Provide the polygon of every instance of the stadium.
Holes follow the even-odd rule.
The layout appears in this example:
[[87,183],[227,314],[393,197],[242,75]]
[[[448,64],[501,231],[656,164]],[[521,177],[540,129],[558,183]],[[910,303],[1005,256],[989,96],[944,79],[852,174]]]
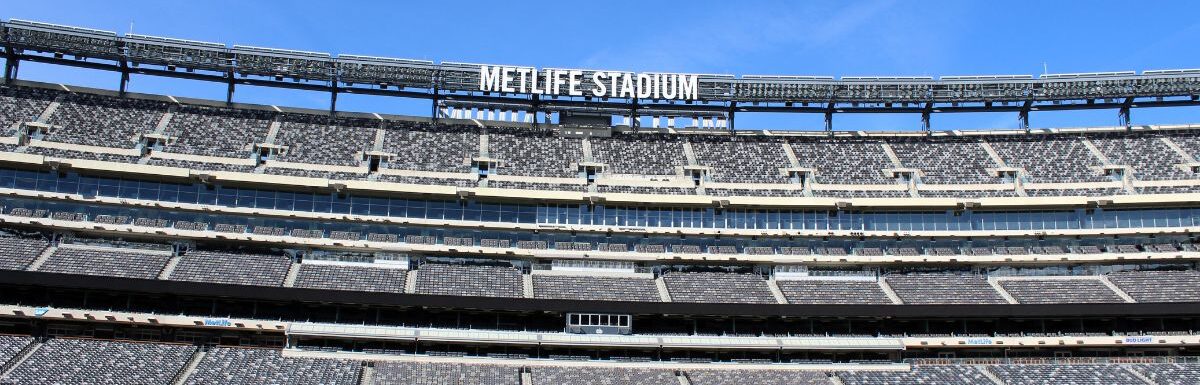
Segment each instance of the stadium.
[[[1200,69],[1012,76],[840,77],[689,74],[519,67],[333,54],[204,42],[11,19],[0,24],[5,63],[0,113],[0,384],[507,384],[511,385],[612,384],[726,385],[731,384],[1108,384],[1171,385],[1200,383],[1200,238],[1200,125],[1135,125],[1129,116],[1145,108],[1200,106]],[[121,81],[105,89],[21,79],[21,67],[34,64],[118,73]],[[227,88],[224,101],[130,92],[131,76],[211,83]],[[1037,128],[1029,125],[1031,111],[1116,110],[1124,125],[1086,128]],[[839,130],[833,121],[844,113],[920,114],[924,130],[889,132]],[[235,102],[234,93],[247,86],[327,93],[328,109]],[[340,111],[339,95],[414,98],[430,106],[424,117]],[[739,115],[758,112],[815,114],[824,118],[825,131],[735,129]],[[1006,113],[1021,120],[1018,129],[933,130],[929,120],[944,113]]]

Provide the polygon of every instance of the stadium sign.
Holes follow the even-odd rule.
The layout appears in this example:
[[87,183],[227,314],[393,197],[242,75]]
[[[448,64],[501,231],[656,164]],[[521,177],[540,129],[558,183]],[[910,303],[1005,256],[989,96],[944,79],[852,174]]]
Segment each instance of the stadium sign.
[[[693,74],[638,73],[628,72],[590,71],[590,77],[581,70],[543,69],[539,72],[536,68],[481,65],[479,91],[489,92],[583,96],[610,98],[664,99],[669,100],[698,100],[699,75]],[[587,95],[582,87],[588,87]]]

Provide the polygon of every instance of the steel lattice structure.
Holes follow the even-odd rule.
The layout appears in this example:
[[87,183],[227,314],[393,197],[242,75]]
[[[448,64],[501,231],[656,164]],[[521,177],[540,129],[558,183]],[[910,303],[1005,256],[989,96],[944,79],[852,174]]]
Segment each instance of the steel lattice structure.
[[[731,129],[736,112],[785,112],[825,114],[827,129],[832,129],[832,116],[837,113],[920,113],[927,129],[931,114],[957,112],[1017,112],[1025,128],[1031,111],[1086,109],[1116,109],[1126,125],[1132,108],[1200,105],[1200,69],[1067,74],[921,77],[848,77],[733,75],[699,75],[699,99],[690,101],[496,93],[479,91],[481,65],[310,52],[205,42],[113,32],[12,19],[0,24],[6,57],[5,80],[16,78],[20,63],[26,61],[116,71],[122,73],[120,89],[123,93],[131,74],[171,77],[228,83],[227,101],[231,102],[236,85],[253,85],[330,92],[332,112],[340,93],[384,95],[432,100],[435,119],[437,106],[449,104],[505,110],[521,109],[531,112],[588,112],[627,116],[721,116],[729,120]],[[582,70],[587,77],[596,70]]]

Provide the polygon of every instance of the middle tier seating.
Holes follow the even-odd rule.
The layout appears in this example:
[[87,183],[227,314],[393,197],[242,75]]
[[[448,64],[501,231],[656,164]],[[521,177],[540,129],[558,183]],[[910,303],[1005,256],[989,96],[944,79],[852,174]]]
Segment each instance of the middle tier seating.
[[138,252],[134,249],[78,248],[64,246],[57,248],[46,261],[39,267],[38,271],[73,274],[77,274],[144,279],[156,279],[172,257],[159,253]]
[[1200,301],[1200,272],[1194,271],[1127,271],[1112,273],[1108,275],[1109,280],[1135,300],[1139,302],[1195,302]]
[[1118,295],[1097,279],[1089,278],[1079,279],[1058,279],[1036,280],[1025,279],[1013,280],[999,280],[1000,285],[1019,303],[1116,303],[1125,302]]
[[288,257],[280,255],[258,254],[233,252],[197,251],[190,251],[183,255],[179,263],[169,278],[171,280],[246,285],[271,286],[282,286],[292,262]]
[[777,280],[776,284],[789,303],[796,304],[893,304],[876,281],[811,280]]
[[684,272],[667,272],[662,277],[673,302],[712,303],[751,303],[764,304],[777,303],[768,286],[766,281],[757,275],[749,274],[705,272],[694,273]]
[[421,266],[417,271],[416,284],[416,292],[420,294],[519,298],[523,296],[523,285],[520,271],[510,266],[487,266],[428,263]]
[[380,268],[356,266],[346,266],[302,263],[299,268],[294,287],[303,288],[392,293],[403,293],[407,270],[391,268]]
[[965,274],[941,273],[911,273],[903,274],[889,275],[885,277],[886,281],[905,304],[1002,304],[1007,303],[1004,299],[983,277]]
[[5,270],[23,270],[27,267],[48,247],[48,242],[42,239],[10,236],[0,234],[0,269]]
[[659,302],[660,298],[655,284],[652,279],[646,278],[595,276],[567,276],[534,274],[533,278],[534,298],[613,301]]

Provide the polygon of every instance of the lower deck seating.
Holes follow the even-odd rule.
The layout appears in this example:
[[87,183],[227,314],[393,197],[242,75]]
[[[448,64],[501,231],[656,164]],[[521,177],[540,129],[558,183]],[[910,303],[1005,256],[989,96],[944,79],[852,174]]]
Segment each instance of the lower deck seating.
[[[511,366],[487,365],[465,365],[456,363],[398,362],[383,362],[375,365],[373,383],[377,385],[521,385],[519,368]],[[583,384],[588,382],[579,382]]]
[[996,365],[988,367],[996,376],[1009,385],[1075,384],[1084,385],[1147,385],[1119,365],[1103,364],[1058,365],[1044,364],[1013,364],[1011,365]]
[[747,385],[751,384],[808,385],[831,385],[829,378],[824,372],[816,371],[753,370],[688,370],[685,375],[691,385]]
[[1200,364],[1151,364],[1133,365],[1133,369],[1158,385],[1192,385],[1200,383]]
[[126,278],[155,279],[171,259],[169,255],[138,252],[132,249],[86,249],[67,247],[60,247],[39,267],[38,271],[73,274],[95,275]]
[[32,337],[24,336],[18,336],[0,335],[0,365],[7,362],[11,359],[17,356],[18,353],[34,340]]
[[662,276],[673,302],[714,303],[752,303],[767,304],[776,302],[766,282],[762,277],[752,274],[719,273],[711,272],[689,273],[685,272],[668,272]]
[[230,252],[198,251],[190,251],[184,254],[176,268],[168,279],[172,280],[244,285],[277,286],[282,286],[292,262],[287,256],[276,255]]
[[652,279],[643,278],[588,276],[533,275],[534,298],[613,301],[659,302],[660,298],[655,284]]
[[195,350],[194,346],[57,338],[45,342],[3,380],[4,385],[43,385],[47,384],[64,385],[114,384],[168,384],[185,366]]
[[184,385],[254,385],[258,384],[283,385],[354,385],[358,384],[362,364],[352,361],[328,359],[283,357],[279,349],[258,349],[217,347],[210,350],[200,362]]
[[521,272],[513,267],[500,266],[457,265],[431,263],[420,266],[417,273],[416,284],[416,291],[420,294],[495,297],[522,297],[523,287]]
[[946,366],[914,366],[911,371],[872,371],[836,372],[837,377],[846,385],[920,385],[924,384],[935,385],[994,385],[982,371],[971,366],[944,365]]
[[403,293],[404,286],[407,270],[391,268],[378,268],[354,266],[347,266],[312,264],[302,263],[293,287],[304,288],[374,292]]
[[891,304],[892,302],[883,291],[880,285],[875,281],[812,280],[778,280],[776,284],[790,304]]
[[675,375],[670,371],[664,370],[633,368],[564,367],[535,367],[532,371],[532,385],[569,385],[586,384],[609,385],[676,385],[680,384]]

